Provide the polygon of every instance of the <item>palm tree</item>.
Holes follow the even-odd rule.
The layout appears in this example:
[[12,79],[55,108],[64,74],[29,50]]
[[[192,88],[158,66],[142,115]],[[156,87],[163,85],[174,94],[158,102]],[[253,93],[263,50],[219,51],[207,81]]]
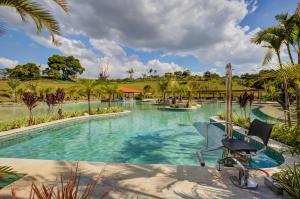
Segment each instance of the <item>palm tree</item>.
[[13,94],[14,100],[17,104],[17,88],[21,83],[19,80],[15,79],[9,79],[8,83],[9,87],[13,90]]
[[160,81],[158,84],[159,90],[163,95],[163,100],[165,103],[166,97],[166,93],[168,89],[168,82],[166,81]]
[[113,95],[118,93],[117,86],[115,85],[109,84],[104,87],[105,93],[109,95],[109,107],[111,107],[111,104]]
[[[271,60],[274,53],[277,57],[280,69],[284,68],[283,67],[280,55],[281,51],[281,47],[283,43],[285,38],[284,31],[281,27],[277,26],[273,26],[275,27],[270,27],[264,30],[259,31],[251,40],[253,43],[258,44],[264,44],[263,47],[267,48],[267,51],[263,60],[263,65],[269,64]],[[288,88],[287,79],[285,76],[283,80],[284,89],[285,101],[285,105],[284,109],[287,116],[288,124],[291,125],[291,119],[289,107],[289,103]]]
[[88,111],[90,115],[91,113],[91,104],[90,106],[91,97],[95,92],[101,82],[100,81],[85,79],[81,79],[78,81],[79,85],[78,84],[79,89],[78,92],[83,94],[87,97],[88,105]]
[[293,34],[295,27],[295,23],[293,16],[289,16],[288,13],[283,13],[285,14],[280,14],[275,16],[276,20],[277,20],[282,31],[284,37],[284,41],[283,41],[286,46],[288,52],[289,58],[292,64],[294,64],[294,62],[293,57],[291,53],[291,49],[290,47],[292,43],[294,38],[293,39],[294,32]]
[[[56,35],[60,35],[60,29],[59,24],[54,17],[51,12],[47,10],[40,4],[30,0],[0,0],[0,7],[11,7],[15,8],[17,12],[20,16],[22,20],[22,21],[26,21],[29,15],[29,17],[35,22],[36,26],[38,32],[42,32],[44,26],[48,31],[49,31],[52,36],[52,42],[57,45],[60,44],[56,41],[55,37]],[[68,13],[69,9],[68,10],[68,5],[65,0],[52,0],[61,7],[64,11]],[[0,26],[0,32],[4,33],[5,29],[3,26],[2,26]]]
[[133,79],[133,75],[135,71],[134,72],[133,68],[132,68],[126,72],[129,74],[129,78],[132,80]]

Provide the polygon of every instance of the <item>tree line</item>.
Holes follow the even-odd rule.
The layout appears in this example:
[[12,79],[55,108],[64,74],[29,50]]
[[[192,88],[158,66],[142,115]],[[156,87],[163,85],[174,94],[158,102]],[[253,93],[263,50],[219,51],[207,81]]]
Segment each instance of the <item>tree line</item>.
[[41,66],[34,63],[29,63],[22,65],[18,65],[13,68],[6,68],[1,71],[2,75],[13,79],[28,80],[34,80],[38,79],[42,77],[59,80],[69,80],[73,79],[77,77],[77,75],[82,74],[85,70],[85,68],[81,66],[80,61],[72,56],[54,55],[48,58],[47,67],[43,70],[41,70]]

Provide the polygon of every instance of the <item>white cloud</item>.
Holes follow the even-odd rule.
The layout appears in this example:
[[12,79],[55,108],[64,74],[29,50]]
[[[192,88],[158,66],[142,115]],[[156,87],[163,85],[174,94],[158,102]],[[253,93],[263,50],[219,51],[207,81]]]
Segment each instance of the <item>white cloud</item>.
[[[91,0],[87,1],[75,0],[69,2],[70,6],[70,15],[66,15],[59,7],[53,4],[53,1],[44,0],[46,4],[53,10],[54,14],[60,22],[62,28],[62,32],[68,34],[82,34],[86,36],[90,39],[90,43],[104,54],[100,61],[110,61],[112,66],[112,75],[118,74],[123,76],[124,71],[130,67],[135,67],[139,72],[156,61],[152,60],[144,64],[135,56],[128,57],[121,46],[124,46],[136,49],[149,51],[158,50],[164,54],[191,55],[197,58],[201,63],[214,66],[219,71],[223,70],[227,63],[231,62],[237,73],[253,71],[260,63],[263,55],[263,49],[253,44],[249,41],[251,37],[258,29],[249,32],[249,26],[242,27],[239,25],[246,15],[253,12],[257,9],[257,0],[208,0],[204,1],[194,0],[175,0],[169,1],[139,0],[123,1],[125,0],[107,1]],[[93,71],[88,71],[89,75],[95,75],[95,70],[99,65],[96,54],[80,41],[61,37],[62,46],[57,48],[64,54],[71,54],[81,59],[88,69]],[[171,62],[167,65],[160,63],[156,65],[162,65],[159,70],[164,71],[163,67],[170,69],[178,67],[183,68]],[[49,47],[51,41],[43,41],[43,38],[34,38],[38,41]]]
[[44,37],[33,35],[30,36],[37,42],[50,48],[58,49],[62,54],[67,55],[73,55],[80,60],[82,65],[86,70],[83,75],[84,77],[97,78],[99,74],[100,70],[100,66],[103,64],[109,65],[109,72],[110,78],[121,78],[128,77],[127,71],[132,68],[133,68],[135,72],[134,76],[137,77],[142,76],[142,74],[147,72],[150,68],[157,71],[157,74],[163,74],[166,72],[173,72],[178,70],[182,70],[184,68],[174,63],[163,63],[156,59],[148,61],[147,63],[143,63],[137,56],[128,56],[120,45],[113,41],[106,40],[90,39],[90,44],[97,50],[101,52],[102,56],[99,58],[95,52],[85,46],[82,42],[78,40],[74,40],[70,39],[60,36],[58,38],[62,45],[58,46],[54,46],[51,42],[51,37]]
[[[194,0],[154,1],[149,0],[115,1],[101,1],[95,0],[85,1],[75,0],[70,3],[71,7],[71,15],[66,17],[59,11],[57,13],[66,32],[74,34],[85,34],[91,39],[112,41],[119,45],[124,45],[135,49],[151,51],[154,50],[159,50],[167,54],[192,55],[198,59],[202,63],[224,68],[227,63],[231,62],[238,72],[246,72],[256,67],[261,61],[263,53],[263,49],[253,44],[249,41],[251,37],[258,29],[249,32],[249,26],[241,27],[239,24],[244,18],[248,14],[255,11],[257,7],[257,0],[244,1],[244,0],[233,1],[223,0],[208,0],[204,1]],[[241,68],[246,65],[249,67]]]
[[10,68],[14,67],[20,63],[16,60],[12,60],[4,57],[0,57],[0,68]]

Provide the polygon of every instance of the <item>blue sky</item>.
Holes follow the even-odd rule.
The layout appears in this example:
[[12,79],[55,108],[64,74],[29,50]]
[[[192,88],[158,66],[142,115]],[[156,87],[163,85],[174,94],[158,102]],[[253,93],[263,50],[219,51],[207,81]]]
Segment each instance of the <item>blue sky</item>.
[[[175,10],[170,10],[169,3],[151,6],[158,6],[154,14],[152,10],[145,8],[145,4],[138,8],[129,8],[124,5],[112,5],[102,4],[96,0],[83,3],[78,0],[73,2],[69,1],[71,9],[70,17],[66,15],[56,6],[53,11],[62,25],[62,47],[56,47],[51,44],[49,36],[45,33],[39,35],[34,32],[34,28],[30,23],[23,25],[16,23],[18,19],[13,10],[6,10],[0,15],[6,22],[7,31],[0,39],[1,43],[0,50],[0,67],[7,67],[19,63],[33,62],[46,65],[48,57],[54,54],[73,55],[81,60],[82,64],[87,68],[86,77],[96,77],[101,66],[107,64],[110,68],[111,77],[124,77],[127,69],[133,68],[138,72],[134,75],[138,76],[151,68],[155,68],[162,73],[177,70],[189,69],[199,73],[209,70],[223,73],[223,66],[229,61],[233,63],[236,73],[253,72],[259,65],[264,51],[253,45],[248,41],[253,31],[275,24],[274,16],[279,13],[286,12],[295,12],[297,0],[254,0],[243,2],[233,3],[225,0],[221,1],[224,6],[219,7],[218,18],[212,15],[216,6],[213,0],[209,0],[206,4],[191,0],[190,5],[195,4],[195,16],[180,8],[186,6],[190,12],[194,11],[187,5],[179,5]],[[91,12],[91,16],[87,16],[94,24],[88,25],[87,19],[81,19],[83,15],[81,10],[84,6],[86,10],[96,8],[96,15]],[[102,8],[107,10],[114,9],[110,12],[100,12]],[[135,14],[131,17],[130,12]],[[87,11],[84,15],[88,15]]]

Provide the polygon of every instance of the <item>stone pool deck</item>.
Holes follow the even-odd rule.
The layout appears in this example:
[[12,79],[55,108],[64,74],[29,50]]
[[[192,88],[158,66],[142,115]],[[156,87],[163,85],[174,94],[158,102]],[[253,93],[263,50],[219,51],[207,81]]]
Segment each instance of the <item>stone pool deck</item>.
[[[238,188],[233,185],[228,177],[237,171],[233,169],[226,169],[220,172],[213,168],[203,168],[196,166],[155,165],[121,164],[93,162],[79,162],[79,170],[81,174],[81,179],[86,182],[91,178],[95,179],[100,177],[99,183],[97,187],[97,192],[103,192],[111,188],[110,194],[105,198],[116,199],[126,199],[137,198],[142,199],[146,198],[169,199],[175,199],[179,198],[190,199],[201,199],[222,198],[231,199],[235,198],[244,199],[252,199],[256,198],[263,199],[277,199],[288,198],[287,195],[281,196],[276,195],[263,185],[263,173],[259,171],[251,171],[251,175],[256,179],[259,184],[258,190],[247,190]],[[77,162],[65,161],[41,160],[0,158],[1,165],[8,165],[13,167],[16,171],[28,174],[24,177],[1,190],[0,191],[0,198],[11,198],[11,191],[12,187],[16,191],[18,198],[28,198],[30,191],[30,187],[33,180],[38,185],[42,184],[55,185],[59,182],[60,176],[69,174],[70,170],[76,167]],[[268,169],[271,173],[275,171],[274,169]]]

